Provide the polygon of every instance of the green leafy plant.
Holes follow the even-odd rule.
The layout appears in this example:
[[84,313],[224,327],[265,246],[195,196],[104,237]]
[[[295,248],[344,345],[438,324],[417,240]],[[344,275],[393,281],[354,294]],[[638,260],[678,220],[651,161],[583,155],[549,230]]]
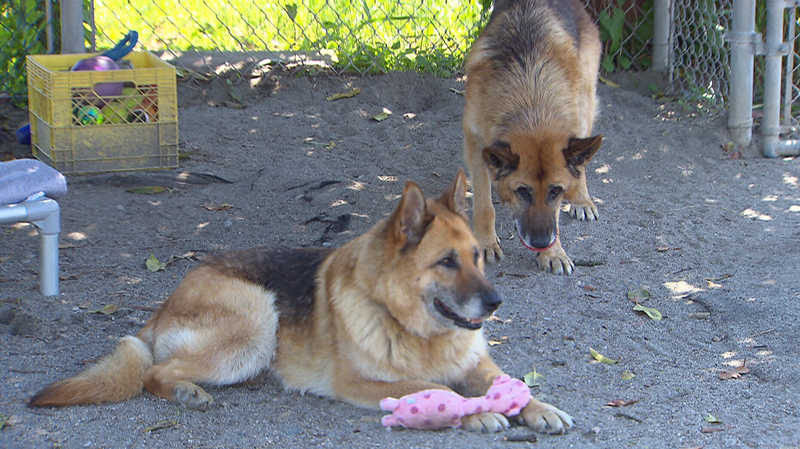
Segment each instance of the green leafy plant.
[[[626,0],[616,0],[613,8],[602,9],[597,18],[601,40],[604,44],[604,55],[601,66],[605,72],[611,73],[617,70],[627,70],[634,66],[639,69],[645,69],[649,67],[652,60],[649,51],[645,51],[645,44],[653,37],[653,0],[646,0],[640,4],[643,13],[635,13],[639,9],[631,8],[629,13],[626,7]],[[639,55],[635,62],[629,55]]]
[[0,8],[0,54],[0,90],[11,94],[13,98],[19,100],[27,93],[27,83],[25,57],[29,54],[40,54],[46,52],[47,46],[45,34],[46,20],[44,10],[44,0],[7,0]]
[[[0,74],[0,93],[5,93],[11,96],[17,106],[24,107],[27,89],[26,56],[47,53],[47,18],[45,14],[45,0],[4,0],[0,5]],[[51,25],[53,46],[52,53],[60,53],[60,2],[52,1]],[[90,0],[84,0],[84,16],[88,17],[90,5]],[[85,38],[88,42],[90,31],[85,25]]]
[[[453,2],[441,0],[277,0],[270,2],[249,2],[245,0],[226,0],[227,8],[213,10],[205,0],[96,0],[95,17],[98,33],[104,42],[116,42],[130,29],[138,30],[142,47],[150,51],[220,50],[225,51],[260,50],[285,51],[300,55],[322,54],[336,70],[363,73],[381,73],[393,70],[417,70],[447,76],[460,69],[467,49],[476,36],[491,7],[491,0],[480,0],[476,2]],[[307,65],[306,70],[313,71],[313,65]]]

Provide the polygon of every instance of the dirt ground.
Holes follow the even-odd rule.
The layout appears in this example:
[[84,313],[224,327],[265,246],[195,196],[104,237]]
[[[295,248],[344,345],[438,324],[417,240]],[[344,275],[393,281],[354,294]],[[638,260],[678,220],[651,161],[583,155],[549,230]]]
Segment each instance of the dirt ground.
[[[300,447],[512,448],[516,447],[799,448],[800,442],[800,163],[797,158],[762,159],[756,147],[723,151],[728,140],[724,116],[709,116],[649,97],[650,76],[624,74],[611,78],[621,86],[599,85],[601,110],[595,127],[606,139],[589,167],[589,190],[600,207],[600,221],[585,223],[561,217],[563,247],[579,265],[572,277],[538,272],[533,254],[516,241],[508,212],[498,207],[498,224],[506,259],[486,271],[505,301],[484,332],[497,344],[489,350],[501,368],[518,378],[535,369],[543,378],[532,394],[574,415],[578,425],[563,436],[539,435],[537,443],[504,442],[504,436],[528,436],[531,432],[520,426],[498,435],[471,434],[461,430],[426,431],[386,430],[378,423],[383,412],[360,409],[318,397],[287,393],[270,377],[245,385],[208,389],[217,402],[209,412],[189,412],[146,393],[125,403],[58,409],[27,409],[27,399],[47,383],[69,376],[111,349],[117,338],[135,333],[198,260],[208,254],[260,245],[339,246],[368,229],[394,209],[406,179],[416,180],[429,195],[439,195],[461,164],[462,81],[410,73],[361,78],[277,74],[253,89],[240,88],[231,96],[221,80],[207,87],[185,82],[180,89],[180,142],[185,156],[177,170],[68,177],[69,193],[62,199],[61,296],[44,298],[38,294],[38,236],[31,225],[1,226],[0,237],[0,414],[8,417],[0,433],[0,447],[215,448]],[[640,288],[651,294],[644,305],[662,312],[658,322],[633,309],[628,293]],[[363,91],[353,98],[326,102],[326,96],[356,87]],[[165,193],[144,196],[127,190],[139,186],[166,186]],[[0,152],[6,159],[26,153],[6,140]],[[718,376],[745,364],[751,371],[728,381]],[[152,254],[167,266],[153,273],[144,264]],[[594,361],[589,348],[618,361],[614,366]],[[393,114],[380,123],[369,118],[386,108]],[[617,400],[639,401],[623,408],[605,404]],[[108,304],[120,307],[112,314],[94,313]],[[238,97],[245,108],[230,107]]]

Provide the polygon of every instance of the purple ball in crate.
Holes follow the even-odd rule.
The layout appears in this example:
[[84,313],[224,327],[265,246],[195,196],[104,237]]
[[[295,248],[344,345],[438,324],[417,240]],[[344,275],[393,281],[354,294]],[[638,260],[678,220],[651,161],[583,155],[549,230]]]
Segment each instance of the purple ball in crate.
[[[100,55],[80,60],[72,67],[71,71],[95,71],[118,70],[120,69],[119,65],[113,60],[106,56]],[[108,97],[115,97],[120,96],[124,87],[124,82],[114,82],[112,83],[98,83],[93,86],[94,93],[99,97],[101,103],[109,101],[113,99]]]

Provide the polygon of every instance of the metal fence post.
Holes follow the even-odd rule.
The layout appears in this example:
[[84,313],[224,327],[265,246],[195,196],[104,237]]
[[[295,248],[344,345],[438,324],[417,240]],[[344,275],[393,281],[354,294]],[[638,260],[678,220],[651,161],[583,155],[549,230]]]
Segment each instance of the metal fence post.
[[84,40],[83,15],[83,9],[82,0],[61,0],[61,53],[66,54],[85,53]]
[[655,0],[653,8],[654,17],[653,40],[653,57],[652,68],[654,71],[663,73],[668,71],[670,64],[671,49],[669,43],[672,20],[670,12],[671,8],[671,0]]
[[733,0],[732,31],[728,34],[728,38],[731,43],[730,102],[729,106],[728,126],[732,140],[737,144],[743,146],[747,146],[751,143],[753,122],[752,114],[753,98],[753,82],[755,43],[758,35],[755,34],[755,0]]
[[[780,121],[782,61],[783,57],[791,52],[790,45],[784,42],[784,12],[787,7],[794,7],[794,4],[781,0],[767,0],[767,9],[764,102],[764,116],[761,128],[763,137],[762,144],[762,156],[773,158],[774,157],[800,154],[800,140],[779,140],[782,129]],[[792,79],[787,79],[786,83],[791,83]],[[788,103],[785,107],[789,108],[792,106]]]

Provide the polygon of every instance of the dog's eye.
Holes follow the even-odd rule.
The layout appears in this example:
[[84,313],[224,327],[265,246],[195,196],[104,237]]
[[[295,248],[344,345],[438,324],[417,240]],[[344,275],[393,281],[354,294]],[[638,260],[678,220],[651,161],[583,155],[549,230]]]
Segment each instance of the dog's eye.
[[526,186],[522,185],[524,186],[520,186],[516,189],[515,194],[521,199],[525,201],[530,202],[531,200],[531,191],[530,187]]
[[453,269],[457,268],[457,265],[455,259],[451,256],[447,256],[439,261],[438,264],[444,267],[449,269]]
[[550,188],[549,195],[549,199],[552,201],[556,200],[563,192],[563,188],[559,186],[554,186]]

